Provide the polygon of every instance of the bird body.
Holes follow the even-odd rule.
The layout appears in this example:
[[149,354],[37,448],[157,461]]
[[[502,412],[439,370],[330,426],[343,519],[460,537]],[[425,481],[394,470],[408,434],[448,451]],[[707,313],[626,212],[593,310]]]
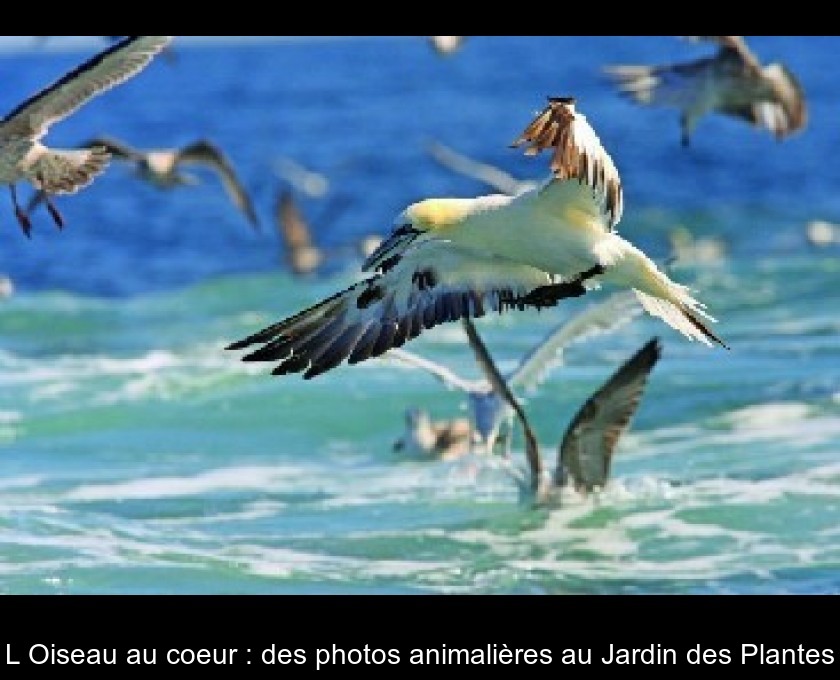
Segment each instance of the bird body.
[[265,345],[242,358],[247,361],[280,361],[274,374],[303,373],[308,380],[344,362],[355,363],[380,355],[441,323],[483,316],[486,312],[555,306],[561,299],[580,296],[602,281],[633,289],[647,313],[660,318],[687,337],[708,344],[724,344],[703,322],[711,319],[687,288],[672,281],[641,251],[613,231],[624,207],[618,171],[584,116],[576,111],[572,98],[551,98],[548,105],[512,145],[530,144],[525,153],[531,155],[550,147],[554,152],[549,179],[537,189],[511,196],[499,194],[474,198],[432,198],[412,204],[398,216],[392,232],[362,266],[372,275],[306,310],[228,346],[236,350],[260,343]]
[[25,234],[29,235],[31,222],[18,203],[14,185],[22,181],[29,182],[44,195],[51,215],[60,228],[64,221],[48,197],[53,194],[71,194],[86,186],[107,167],[110,156],[106,149],[97,147],[87,149],[63,150],[49,148],[40,141],[47,133],[51,125],[64,119],[92,98],[136,75],[172,40],[172,36],[132,36],[101,52],[21,104],[0,121],[0,183],[9,185],[16,215]]

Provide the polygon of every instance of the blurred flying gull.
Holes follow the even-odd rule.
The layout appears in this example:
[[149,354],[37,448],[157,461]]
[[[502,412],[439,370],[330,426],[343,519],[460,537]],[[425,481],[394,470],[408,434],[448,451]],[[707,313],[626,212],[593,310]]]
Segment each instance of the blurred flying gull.
[[172,36],[132,36],[102,51],[19,105],[0,122],[0,183],[9,185],[16,216],[23,231],[28,237],[31,231],[31,221],[18,202],[15,185],[23,180],[29,182],[40,192],[54,221],[59,228],[63,227],[63,218],[49,197],[56,194],[71,194],[90,184],[106,167],[110,159],[110,153],[102,146],[72,150],[50,149],[40,142],[51,126],[69,116],[91,99],[137,75],[172,40]]
[[426,36],[430,45],[436,53],[442,56],[448,56],[458,51],[466,40],[466,36]]
[[232,202],[245,216],[253,227],[259,227],[259,221],[250,197],[238,176],[231,162],[217,145],[205,139],[201,139],[179,148],[173,148],[144,150],[136,149],[121,141],[110,137],[97,137],[83,144],[82,148],[105,148],[117,160],[133,164],[137,176],[160,189],[168,189],[199,184],[201,180],[196,175],[182,171],[183,166],[201,167],[211,170],[217,174],[225,191]]
[[516,400],[470,321],[466,320],[465,325],[473,346],[483,355],[482,361],[495,390],[504,397],[523,429],[527,470],[510,469],[523,498],[527,498],[536,506],[555,506],[560,504],[563,490],[570,486],[580,493],[587,494],[604,487],[608,482],[612,461],[619,439],[628,428],[631,420],[638,408],[651,371],[661,357],[661,343],[655,338],[649,341],[624,364],[594,393],[586,401],[569,424],[558,448],[558,458],[553,472],[545,470],[536,436],[522,407]]

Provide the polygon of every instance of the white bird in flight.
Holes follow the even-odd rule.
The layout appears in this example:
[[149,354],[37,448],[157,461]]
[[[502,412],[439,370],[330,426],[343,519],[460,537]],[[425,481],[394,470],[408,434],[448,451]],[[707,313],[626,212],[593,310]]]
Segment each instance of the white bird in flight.
[[434,198],[412,204],[397,217],[393,231],[362,267],[373,275],[304,310],[227,346],[231,350],[263,345],[242,358],[246,361],[277,361],[273,374],[303,373],[304,380],[316,377],[346,361],[353,364],[381,355],[441,323],[482,316],[488,311],[553,307],[563,298],[581,296],[600,281],[634,290],[644,309],[694,341],[725,346],[703,321],[712,320],[687,287],[673,282],[644,253],[614,231],[624,206],[619,173],[584,115],[576,111],[573,98],[550,98],[547,106],[512,145],[531,144],[526,155],[554,148],[550,177],[537,189],[516,195],[493,195],[474,198]]
[[27,181],[43,194],[50,214],[59,228],[63,226],[63,219],[50,199],[53,194],[71,194],[86,186],[105,169],[111,156],[103,147],[68,150],[51,149],[40,143],[50,126],[66,118],[91,99],[136,75],[172,40],[174,36],[132,36],[102,51],[19,105],[0,122],[0,184],[9,185],[16,218],[27,237],[31,231],[31,221],[19,204],[16,192],[16,183]]
[[684,147],[689,145],[691,135],[702,117],[715,112],[743,120],[772,133],[779,141],[802,129],[808,123],[804,91],[796,78],[781,62],[763,66],[747,46],[742,36],[690,36],[692,40],[713,41],[719,46],[716,55],[687,62],[652,66],[620,65],[606,67],[605,72],[617,85],[622,93],[641,105],[668,106],[680,109],[681,140]]
[[[612,294],[606,299],[590,306],[554,328],[518,362],[515,368],[504,375],[503,379],[512,392],[532,391],[545,381],[553,369],[562,364],[565,349],[574,344],[617,329],[630,321],[640,313],[641,309],[634,295],[627,290]],[[483,377],[478,379],[466,379],[444,366],[403,348],[393,348],[383,358],[426,371],[449,388],[461,391],[468,399],[470,418],[475,434],[475,442],[483,447],[485,453],[492,454],[506,424],[504,439],[507,454],[511,450],[511,426],[514,412],[504,394],[494,387],[491,377],[492,367],[486,364],[487,351],[475,342],[477,335],[467,331],[467,338]],[[407,431],[403,438],[412,438],[413,430],[425,425],[418,420],[409,419],[406,424]]]
[[590,396],[568,425],[558,449],[557,461],[553,471],[545,470],[538,441],[525,412],[515,398],[470,321],[466,321],[465,326],[475,349],[483,355],[482,361],[495,390],[504,397],[522,427],[525,438],[526,473],[513,467],[510,471],[518,485],[521,497],[530,499],[534,506],[555,506],[560,504],[564,490],[570,486],[580,493],[588,493],[605,487],[609,479],[613,456],[620,438],[629,427],[632,418],[638,408],[651,371],[661,356],[661,343],[655,338],[649,341],[628,360],[594,393]]

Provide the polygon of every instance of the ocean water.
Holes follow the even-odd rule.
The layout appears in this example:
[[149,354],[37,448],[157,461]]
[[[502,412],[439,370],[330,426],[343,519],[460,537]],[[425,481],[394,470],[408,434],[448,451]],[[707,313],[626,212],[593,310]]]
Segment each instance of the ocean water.
[[[0,592],[8,594],[290,594],[837,593],[840,584],[840,246],[809,243],[805,227],[814,220],[840,222],[836,58],[837,37],[755,36],[749,43],[764,61],[781,60],[801,79],[811,113],[806,131],[781,143],[739,121],[711,116],[700,123],[690,148],[681,148],[676,111],[639,108],[617,96],[600,74],[601,65],[688,60],[710,50],[669,37],[476,36],[451,58],[437,57],[421,37],[211,41],[176,38],[172,60],[158,59],[138,77],[98,98],[49,131],[49,144],[70,147],[104,134],[143,148],[180,145],[205,136],[224,148],[254,196],[262,227],[254,231],[207,174],[199,185],[166,194],[140,183],[119,162],[76,196],[57,198],[67,226],[59,232],[44,211],[36,213],[32,239],[22,237],[9,202],[0,214],[4,235],[0,266],[16,290],[0,307]],[[550,95],[574,95],[623,174],[626,208],[619,231],[662,263],[672,254],[670,235],[680,228],[726,247],[721,259],[676,260],[672,276],[698,290],[732,351],[692,344],[657,320],[642,316],[620,330],[569,348],[564,361],[525,402],[548,464],[573,413],[619,364],[651,337],[660,336],[664,349],[631,428],[618,446],[610,484],[597,498],[574,498],[550,512],[523,505],[503,462],[477,457],[451,462],[407,460],[391,450],[408,407],[421,406],[440,419],[464,414],[462,398],[424,374],[381,360],[339,368],[313,381],[269,376],[270,365],[244,363],[224,346],[355,281],[360,263],[350,252],[322,275],[296,279],[286,269],[273,217],[281,159],[292,159],[330,179],[326,198],[300,198],[322,244],[340,251],[366,233],[386,234],[401,207],[424,196],[484,194],[482,184],[438,166],[425,149],[433,139],[527,179],[543,176],[548,159],[526,157],[508,146]],[[93,39],[64,44],[59,36],[44,44],[18,39],[0,50],[4,108],[8,110],[104,46]],[[516,312],[479,321],[479,328],[503,369],[509,367],[553,326],[605,293],[542,312]],[[407,347],[474,378],[479,376],[457,323],[424,333]],[[347,206],[327,221],[330,199]],[[513,463],[524,464],[520,440],[514,441]]]

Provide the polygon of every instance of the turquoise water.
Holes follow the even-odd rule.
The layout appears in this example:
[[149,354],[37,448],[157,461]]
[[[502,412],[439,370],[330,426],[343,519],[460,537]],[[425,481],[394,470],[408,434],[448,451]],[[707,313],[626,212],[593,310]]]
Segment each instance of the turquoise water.
[[[206,135],[226,147],[255,196],[264,226],[255,233],[209,180],[202,186],[165,195],[137,182],[117,164],[83,193],[57,200],[69,225],[60,233],[39,213],[32,241],[23,238],[8,207],[0,265],[17,287],[0,308],[0,593],[826,593],[840,590],[840,330],[837,245],[817,249],[804,238],[808,221],[840,219],[838,166],[824,158],[839,135],[831,117],[836,87],[826,69],[838,39],[767,36],[750,41],[761,57],[785,60],[800,76],[811,103],[811,121],[805,133],[780,144],[738,122],[711,118],[701,123],[692,149],[680,149],[676,115],[666,110],[641,110],[619,99],[596,76],[600,63],[681,59],[703,51],[670,38],[474,37],[453,59],[441,60],[419,38],[178,45],[177,61],[159,63],[55,127],[48,141],[69,146],[104,132],[143,146],[168,146]],[[525,405],[549,460],[575,411],[621,362],[655,334],[665,347],[635,420],[616,453],[611,484],[597,499],[573,498],[551,512],[523,505],[503,463],[478,457],[449,463],[407,461],[390,450],[409,406],[423,406],[439,419],[464,413],[461,397],[421,373],[381,360],[341,367],[313,381],[269,376],[269,366],[242,363],[225,345],[352,282],[359,264],[350,257],[325,276],[298,280],[285,271],[272,220],[276,158],[291,157],[326,174],[353,205],[319,235],[337,246],[371,230],[383,233],[403,204],[429,194],[477,195],[482,186],[438,167],[423,151],[433,137],[521,176],[539,176],[546,166],[506,148],[548,94],[574,93],[623,173],[627,209],[619,230],[660,261],[671,253],[667,235],[679,224],[726,244],[727,256],[712,262],[676,262],[672,276],[694,287],[714,315],[731,352],[691,344],[655,319],[639,318],[617,332],[574,347]],[[478,327],[503,368],[510,366],[552,327],[589,303],[578,299],[553,310],[482,319]],[[2,55],[7,110],[92,52],[22,49]],[[478,376],[457,323],[425,333],[407,347],[469,375]],[[302,204],[314,216],[324,207],[312,198]],[[519,439],[514,442],[514,464],[523,464]]]

